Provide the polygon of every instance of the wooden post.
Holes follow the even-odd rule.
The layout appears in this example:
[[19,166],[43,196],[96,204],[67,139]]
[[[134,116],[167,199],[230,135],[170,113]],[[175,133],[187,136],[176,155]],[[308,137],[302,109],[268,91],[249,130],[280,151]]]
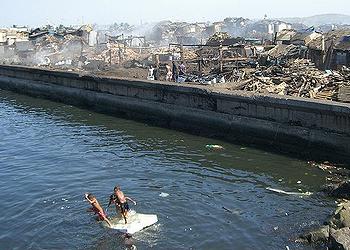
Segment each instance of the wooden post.
[[220,45],[219,51],[220,55],[220,73],[224,72],[223,71],[223,47],[221,43]]
[[198,69],[201,76],[202,74],[202,51],[203,47],[201,47],[199,51],[199,56],[198,65]]
[[122,60],[121,55],[122,57],[121,53],[121,49],[119,41],[118,43],[118,54],[119,64],[121,64]]
[[83,40],[81,37],[80,44],[81,42],[81,46],[80,57],[84,56],[83,55]]
[[155,65],[158,69],[159,68],[160,60],[159,54],[156,54],[155,57]]
[[185,60],[184,59],[184,53],[183,49],[183,45],[181,42],[180,49],[180,53],[181,61]]
[[112,51],[110,47],[109,52],[109,64],[111,67],[112,63]]

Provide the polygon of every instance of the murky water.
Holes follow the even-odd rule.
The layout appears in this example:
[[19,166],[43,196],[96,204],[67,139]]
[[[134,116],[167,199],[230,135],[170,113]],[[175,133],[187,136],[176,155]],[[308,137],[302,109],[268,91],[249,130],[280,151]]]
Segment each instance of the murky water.
[[[303,161],[220,141],[190,135],[96,113],[61,104],[0,91],[0,208],[0,249],[126,249],[131,248],[146,249],[286,249],[287,244],[292,249],[306,249],[307,247],[292,242],[295,236],[304,229],[322,222],[332,210],[333,201],[318,195],[302,198],[298,196],[280,194],[269,191],[266,187],[278,188],[287,191],[316,192],[325,181],[325,174]],[[131,239],[126,239],[115,231],[102,228],[86,210],[89,206],[83,198],[84,192],[93,192],[103,205],[107,205],[109,195],[116,184],[120,185],[126,194],[139,202],[135,208],[136,212],[158,214],[159,223],[137,234]],[[206,148],[206,144],[221,144],[226,150],[211,150]],[[161,197],[160,193],[169,193],[168,197]]]

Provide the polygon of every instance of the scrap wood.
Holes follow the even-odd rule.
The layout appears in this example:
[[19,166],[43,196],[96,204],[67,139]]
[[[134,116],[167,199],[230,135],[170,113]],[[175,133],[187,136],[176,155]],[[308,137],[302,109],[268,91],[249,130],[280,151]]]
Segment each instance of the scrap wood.
[[[338,100],[338,94],[339,86],[344,85],[350,85],[348,80],[346,80],[347,76],[343,73],[334,71],[329,71],[325,72],[317,69],[309,60],[303,59],[294,59],[296,60],[291,60],[284,66],[274,65],[268,68],[262,68],[248,74],[244,74],[244,80],[239,80],[240,84],[235,85],[231,89],[239,89],[261,93],[269,93],[289,95],[293,96],[333,100]],[[239,72],[233,72],[236,76],[240,74],[243,75],[243,71]]]

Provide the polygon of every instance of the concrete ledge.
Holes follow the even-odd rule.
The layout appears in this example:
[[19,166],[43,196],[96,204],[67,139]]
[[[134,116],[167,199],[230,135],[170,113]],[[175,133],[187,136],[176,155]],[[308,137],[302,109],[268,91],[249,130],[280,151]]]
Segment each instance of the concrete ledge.
[[143,119],[163,126],[185,130],[194,133],[219,137],[229,141],[239,141],[277,148],[307,156],[336,160],[350,164],[350,105],[332,102],[282,96],[266,95],[256,95],[249,93],[237,91],[233,92],[218,91],[207,86],[203,86],[136,80],[132,79],[102,78],[89,75],[80,75],[76,73],[53,71],[15,66],[0,66],[0,88],[90,108],[117,115],[122,115],[134,119]]

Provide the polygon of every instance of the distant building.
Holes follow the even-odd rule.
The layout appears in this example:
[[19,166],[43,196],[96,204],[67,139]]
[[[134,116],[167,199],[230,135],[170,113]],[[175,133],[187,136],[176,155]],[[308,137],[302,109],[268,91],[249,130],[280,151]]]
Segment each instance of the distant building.
[[93,30],[89,32],[88,37],[88,42],[89,46],[94,47],[92,46],[96,46],[98,39],[97,41],[97,37],[98,33],[95,31]]
[[3,29],[0,29],[0,46],[3,46],[7,44],[7,31]]
[[274,21],[270,23],[269,23],[267,27],[267,33],[273,35],[280,32],[284,30],[290,30],[292,29],[292,25],[291,24],[279,21]]
[[0,29],[0,45],[12,45],[16,42],[27,41],[29,40],[29,32],[28,28],[24,27],[18,27],[14,26],[14,27],[7,29]]
[[215,34],[216,33],[224,31],[225,23],[223,22],[216,22],[206,28],[206,36],[210,37],[211,36]]
[[195,23],[193,24],[188,24],[178,27],[175,32],[175,35],[178,43],[187,44],[197,44],[201,43],[202,40],[203,42],[203,33],[204,29],[202,26]]

